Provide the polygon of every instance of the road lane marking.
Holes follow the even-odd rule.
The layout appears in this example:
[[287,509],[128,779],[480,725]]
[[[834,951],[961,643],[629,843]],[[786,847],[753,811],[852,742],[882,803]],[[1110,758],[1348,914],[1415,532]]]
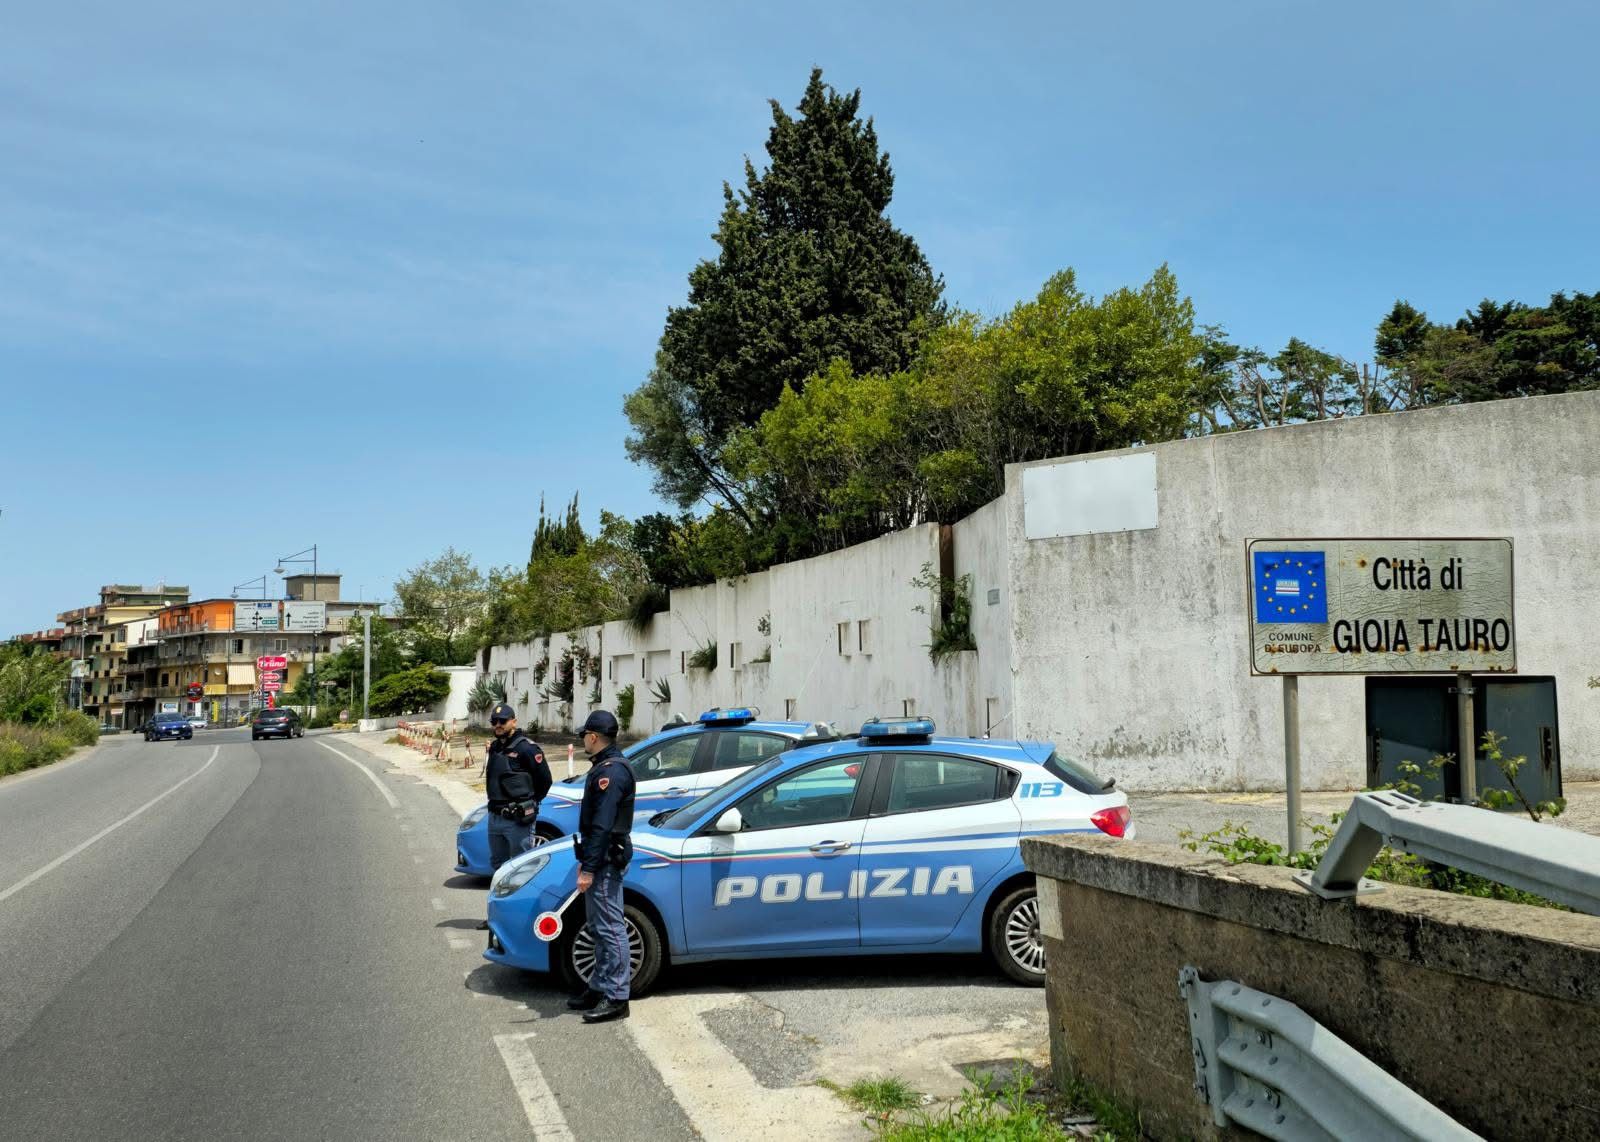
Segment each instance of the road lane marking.
[[435,897],[431,899],[431,903],[434,910],[441,913],[447,910],[444,902],[439,898]]
[[0,902],[3,902],[79,854],[117,829],[138,817],[150,808],[196,778],[213,764],[220,752],[220,746],[216,746],[207,762],[194,772],[123,818],[115,822],[31,874],[0,892]]
[[446,938],[449,945],[452,950],[459,951],[472,949],[475,945],[475,941],[462,937],[451,934],[447,934]]
[[540,1142],[572,1142],[575,1138],[553,1093],[537,1065],[529,1041],[535,1036],[531,1033],[516,1035],[504,1034],[494,1036],[494,1042],[500,1053],[525,1112],[534,1138]]
[[659,995],[635,1003],[624,1026],[700,1136],[710,1142],[745,1142],[749,1139],[791,1137],[796,1123],[805,1123],[804,1137],[813,1142],[860,1139],[858,1118],[825,1089],[813,1085],[771,1089],[763,1086],[735,1053],[712,1032],[702,1016],[713,1010],[742,1002],[746,997],[739,993]]
[[318,744],[356,767],[370,780],[383,796],[392,808],[398,808],[398,801],[382,782],[366,767],[353,758],[325,742],[318,742]]

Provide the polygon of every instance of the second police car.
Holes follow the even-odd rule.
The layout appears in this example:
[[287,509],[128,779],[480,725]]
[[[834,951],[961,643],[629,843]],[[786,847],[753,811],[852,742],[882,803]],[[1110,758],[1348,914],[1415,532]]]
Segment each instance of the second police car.
[[[760,762],[802,744],[837,739],[837,734],[828,724],[787,721],[759,721],[754,709],[711,709],[702,714],[696,722],[674,726],[623,751],[637,779],[636,815],[645,817],[680,806]],[[541,805],[534,840],[535,847],[576,830],[583,785],[583,776],[555,783]],[[488,844],[487,804],[468,812],[458,826],[456,872],[486,877],[492,874]]]
[[[1133,835],[1126,796],[1044,743],[936,737],[931,719],[869,721],[857,737],[782,753],[671,813],[662,813],[633,829],[635,855],[625,875],[625,915],[637,995],[649,989],[665,963],[792,956],[986,952],[1006,975],[1023,984],[1043,984],[1044,967],[1035,879],[1022,864],[1019,841],[1024,836],[1069,832]],[[486,959],[555,974],[571,990],[585,983],[593,963],[571,845],[561,843],[524,854],[501,867],[490,884]]]

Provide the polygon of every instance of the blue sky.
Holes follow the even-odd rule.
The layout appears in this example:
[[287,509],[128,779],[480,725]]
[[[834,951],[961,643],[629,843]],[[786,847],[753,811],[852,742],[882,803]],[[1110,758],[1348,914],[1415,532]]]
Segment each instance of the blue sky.
[[958,305],[997,313],[1070,264],[1091,292],[1139,282],[1167,261],[1204,319],[1271,350],[1295,335],[1359,360],[1369,357],[1373,327],[1397,296],[1446,319],[1486,296],[1541,302],[1554,290],[1596,290],[1600,177],[1592,51],[1600,25],[1593,5],[1473,2],[1076,4],[814,3],[805,5],[423,2],[258,5],[65,2],[10,6],[0,28],[0,636],[44,626],[106,582],[167,580],[219,595],[312,541],[353,592],[380,598],[403,570],[453,544],[487,566],[524,560],[540,494],[635,515],[655,508],[648,473],[626,461],[621,398],[644,378],[667,307],[682,300],[687,270],[711,251],[722,179],[739,179],[745,154],[760,157],[773,97],[792,108],[814,63],[836,87],[860,89],[898,176],[892,217],[917,238]]

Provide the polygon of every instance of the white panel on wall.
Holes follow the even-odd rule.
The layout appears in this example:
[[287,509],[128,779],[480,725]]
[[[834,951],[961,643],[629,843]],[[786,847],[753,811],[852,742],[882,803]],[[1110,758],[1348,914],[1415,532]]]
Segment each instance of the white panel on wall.
[[1022,471],[1025,535],[1030,540],[1110,532],[1153,529],[1157,527],[1157,457],[1153,451],[1031,467]]

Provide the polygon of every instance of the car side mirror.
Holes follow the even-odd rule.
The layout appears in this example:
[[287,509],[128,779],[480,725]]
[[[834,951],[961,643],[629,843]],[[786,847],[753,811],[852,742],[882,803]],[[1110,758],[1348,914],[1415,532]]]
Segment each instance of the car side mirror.
[[729,808],[716,821],[713,827],[714,832],[728,834],[739,832],[743,829],[743,823],[742,816],[737,808]]

